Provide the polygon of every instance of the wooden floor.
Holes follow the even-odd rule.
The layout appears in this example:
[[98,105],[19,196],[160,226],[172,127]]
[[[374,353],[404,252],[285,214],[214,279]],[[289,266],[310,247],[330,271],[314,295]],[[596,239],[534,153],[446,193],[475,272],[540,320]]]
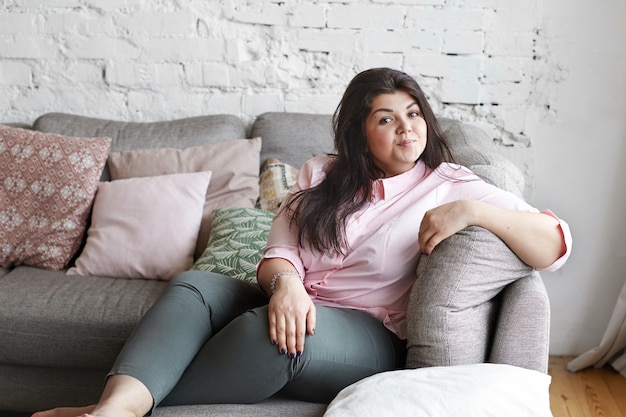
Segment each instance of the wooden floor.
[[608,366],[600,369],[590,368],[574,373],[567,371],[565,366],[573,357],[565,357],[551,356],[549,362],[549,368],[548,372],[552,377],[550,392],[551,409],[554,417],[626,417],[626,378]]

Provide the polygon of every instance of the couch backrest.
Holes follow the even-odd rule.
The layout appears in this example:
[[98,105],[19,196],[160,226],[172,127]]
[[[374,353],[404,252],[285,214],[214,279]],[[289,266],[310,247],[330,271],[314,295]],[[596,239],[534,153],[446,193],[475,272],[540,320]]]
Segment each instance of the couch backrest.
[[[41,116],[34,122],[33,129],[40,131],[79,137],[93,137],[104,136],[112,138],[111,151],[158,148],[173,148],[182,149],[193,146],[222,142],[228,140],[246,138],[245,127],[240,119],[232,115],[212,115],[158,122],[123,122],[59,113],[49,113]],[[106,167],[102,177],[103,181],[110,179]]]
[[[275,157],[298,168],[308,159],[313,156],[334,151],[331,115],[323,115],[299,113],[269,112],[258,116],[252,126],[250,137],[261,137],[263,141],[261,156],[261,162],[270,157]],[[498,151],[497,146],[481,128],[449,118],[438,118],[439,122],[451,145],[455,159],[460,164],[469,168],[488,182],[523,197],[525,178],[520,169]]]
[[[192,146],[222,142],[227,140],[262,137],[261,163],[269,157],[275,157],[298,168],[312,156],[334,152],[331,115],[282,112],[268,112],[258,116],[251,126],[250,134],[246,136],[246,128],[241,119],[233,115],[212,115],[158,122],[123,122],[59,113],[50,113],[40,116],[33,124],[34,130],[84,137],[107,136],[112,138],[111,151],[167,147],[182,149]],[[448,118],[439,118],[440,123],[450,142],[457,162],[469,168],[490,183],[523,197],[525,178],[520,169],[498,151],[497,147],[483,130],[475,126]],[[110,179],[106,167],[102,179]]]

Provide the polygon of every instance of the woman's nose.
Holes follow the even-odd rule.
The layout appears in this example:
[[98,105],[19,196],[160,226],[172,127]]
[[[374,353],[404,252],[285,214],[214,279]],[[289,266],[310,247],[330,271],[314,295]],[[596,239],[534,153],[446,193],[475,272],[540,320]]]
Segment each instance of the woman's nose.
[[407,133],[412,131],[412,126],[409,120],[401,120],[398,127],[398,133]]

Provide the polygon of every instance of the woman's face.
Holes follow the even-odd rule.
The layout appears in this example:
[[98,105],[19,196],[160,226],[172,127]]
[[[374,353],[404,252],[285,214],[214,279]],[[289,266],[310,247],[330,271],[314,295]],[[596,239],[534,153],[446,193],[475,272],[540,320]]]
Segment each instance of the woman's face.
[[368,145],[368,152],[376,166],[384,171],[386,178],[397,175],[412,169],[424,150],[427,142],[427,128],[425,120],[421,117],[421,111],[416,101],[407,93],[403,91],[397,91],[391,94],[382,94],[375,97],[372,103],[372,108],[365,122],[365,128]]

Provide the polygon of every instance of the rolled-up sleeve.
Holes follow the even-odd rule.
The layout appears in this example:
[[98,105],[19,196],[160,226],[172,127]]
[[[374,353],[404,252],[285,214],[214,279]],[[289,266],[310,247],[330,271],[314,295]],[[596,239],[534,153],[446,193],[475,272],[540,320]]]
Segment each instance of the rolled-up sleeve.
[[568,259],[571,253],[572,243],[572,237],[571,232],[569,226],[566,222],[555,215],[552,211],[548,210],[542,210],[541,213],[548,215],[552,217],[558,221],[558,227],[561,233],[564,249],[562,256],[558,258],[555,262],[547,267],[539,269],[537,270],[544,271],[548,271],[552,272],[557,270],[563,266]]

